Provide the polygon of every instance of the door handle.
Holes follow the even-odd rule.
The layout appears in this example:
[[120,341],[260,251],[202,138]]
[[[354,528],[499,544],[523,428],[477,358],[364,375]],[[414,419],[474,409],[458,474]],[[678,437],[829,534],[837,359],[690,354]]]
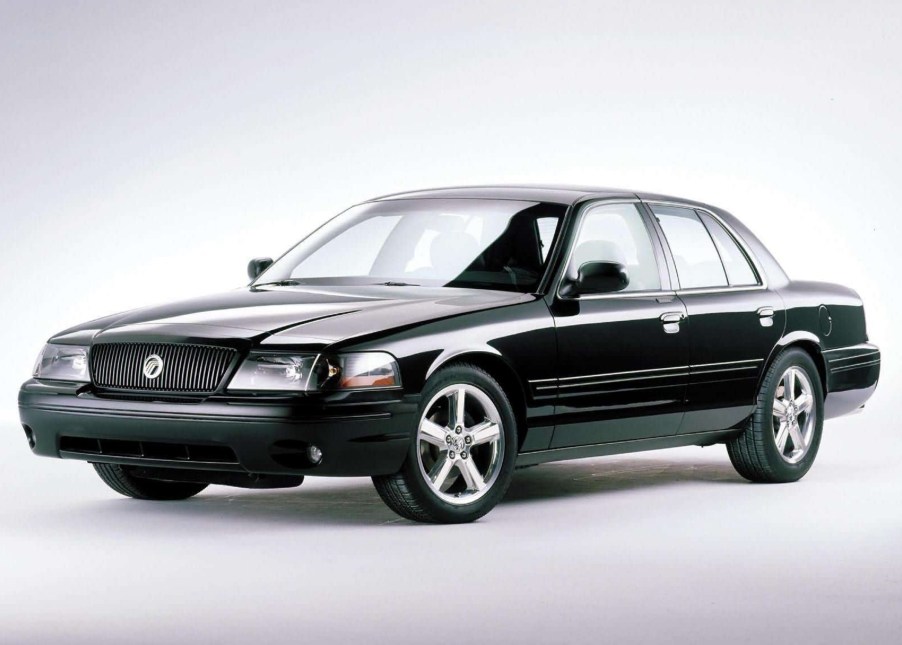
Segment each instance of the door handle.
[[773,307],[766,306],[758,309],[757,312],[761,326],[765,327],[769,327],[773,326],[775,311]]
[[669,312],[661,315],[660,319],[663,325],[665,333],[671,334],[679,332],[680,328],[679,324],[687,317],[683,312]]

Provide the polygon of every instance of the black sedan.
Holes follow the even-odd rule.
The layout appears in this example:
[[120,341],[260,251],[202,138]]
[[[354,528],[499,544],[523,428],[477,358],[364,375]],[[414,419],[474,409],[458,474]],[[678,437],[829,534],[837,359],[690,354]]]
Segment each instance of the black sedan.
[[250,285],[231,292],[94,320],[51,337],[19,395],[20,415],[28,442],[38,455],[89,461],[113,490],[138,499],[171,500],[192,497],[210,484],[255,487],[296,487],[306,475],[371,476],[382,499],[404,518],[429,522],[467,522],[485,515],[504,495],[516,466],[677,446],[723,443],[737,472],[753,482],[787,482],[801,479],[816,458],[825,419],[856,411],[870,398],[879,377],[880,351],[868,341],[862,302],[853,290],[833,284],[793,281],[749,230],[724,210],[688,200],[619,190],[566,187],[477,187],[430,190],[385,196],[351,207],[275,261],[263,257],[249,263]]

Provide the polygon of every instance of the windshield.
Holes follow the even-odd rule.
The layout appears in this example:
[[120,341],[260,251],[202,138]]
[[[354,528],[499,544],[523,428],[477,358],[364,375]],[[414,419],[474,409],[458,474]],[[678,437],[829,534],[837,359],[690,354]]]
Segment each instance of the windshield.
[[368,203],[352,207],[310,235],[255,280],[256,285],[277,282],[293,284],[354,285],[368,284],[469,287],[528,292],[536,287],[544,271],[547,257],[566,207],[556,204],[506,200],[460,199],[402,199]]

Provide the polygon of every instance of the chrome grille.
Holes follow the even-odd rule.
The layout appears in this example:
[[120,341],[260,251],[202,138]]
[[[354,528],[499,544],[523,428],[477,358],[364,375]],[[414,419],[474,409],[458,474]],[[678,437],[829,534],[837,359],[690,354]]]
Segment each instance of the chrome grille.
[[[101,388],[138,391],[204,393],[211,393],[218,388],[237,352],[233,349],[223,347],[187,344],[137,343],[103,343],[92,346],[90,353],[91,372],[94,384]],[[144,364],[148,357],[155,354],[163,360],[163,369],[159,376],[153,379],[147,378],[144,373]]]

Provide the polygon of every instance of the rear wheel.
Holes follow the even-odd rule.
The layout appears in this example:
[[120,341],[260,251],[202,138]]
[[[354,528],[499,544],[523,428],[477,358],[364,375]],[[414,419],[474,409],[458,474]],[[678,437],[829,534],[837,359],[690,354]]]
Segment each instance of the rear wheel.
[[102,480],[111,488],[119,494],[137,499],[164,501],[183,500],[191,497],[203,491],[209,484],[203,483],[175,482],[138,477],[131,473],[131,467],[114,464],[92,463],[94,468]]
[[781,354],[771,366],[763,381],[758,395],[757,406],[745,431],[727,444],[728,454],[738,473],[750,481],[775,483],[796,481],[805,475],[814,462],[821,440],[823,421],[823,390],[817,369],[810,355],[799,349],[789,349]]
[[429,380],[423,393],[419,424],[402,470],[397,474],[372,478],[376,488],[384,502],[401,516],[415,521],[445,523],[470,522],[486,514],[501,500],[509,485],[517,452],[517,436],[513,410],[507,397],[496,380],[479,367],[461,364],[442,369]]

